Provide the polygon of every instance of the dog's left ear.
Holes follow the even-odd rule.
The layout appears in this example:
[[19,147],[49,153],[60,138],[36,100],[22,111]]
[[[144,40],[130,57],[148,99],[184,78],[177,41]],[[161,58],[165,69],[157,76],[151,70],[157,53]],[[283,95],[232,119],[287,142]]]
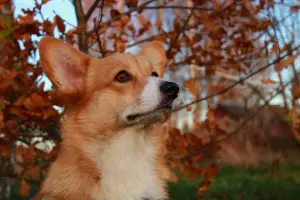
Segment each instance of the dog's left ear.
[[164,73],[165,67],[167,62],[166,53],[162,42],[154,41],[152,42],[148,42],[141,46],[142,48],[142,49],[139,54],[140,55],[145,56],[150,63],[153,67],[153,70],[158,73],[159,77],[162,77]]
[[62,41],[52,37],[47,36],[42,38],[39,44],[40,60],[43,69],[54,86],[61,92],[65,95],[75,95],[82,93],[84,89],[84,85],[85,75],[87,71],[88,66],[89,58],[88,56],[80,52],[70,45]]

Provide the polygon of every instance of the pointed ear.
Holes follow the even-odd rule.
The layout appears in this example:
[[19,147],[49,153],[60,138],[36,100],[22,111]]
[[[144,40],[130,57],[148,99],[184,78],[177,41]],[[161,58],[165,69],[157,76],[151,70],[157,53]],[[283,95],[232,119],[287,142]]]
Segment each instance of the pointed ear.
[[159,77],[162,77],[164,74],[165,66],[167,62],[166,53],[162,42],[154,41],[152,42],[146,43],[142,46],[142,50],[140,51],[139,55],[145,56],[148,61],[150,62],[153,67],[153,70],[158,73]]
[[42,38],[39,44],[40,63],[41,63],[43,69],[54,86],[58,88],[58,90],[64,94],[74,94],[81,93],[84,88],[84,80],[88,65],[89,60],[89,56],[86,55],[80,52],[70,45],[65,43],[61,40],[51,37],[47,36],[47,37]]

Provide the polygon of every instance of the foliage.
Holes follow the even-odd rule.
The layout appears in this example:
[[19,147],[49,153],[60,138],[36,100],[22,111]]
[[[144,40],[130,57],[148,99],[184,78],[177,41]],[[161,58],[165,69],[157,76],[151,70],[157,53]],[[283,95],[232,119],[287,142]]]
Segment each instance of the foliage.
[[[296,138],[300,137],[298,133],[299,116],[297,112],[297,100],[300,96],[299,89],[298,75],[295,64],[300,52],[292,32],[290,41],[279,42],[276,28],[281,22],[275,21],[270,14],[277,2],[270,0],[251,1],[247,0],[240,1],[200,0],[189,1],[192,6],[181,5],[177,1],[167,0],[158,5],[156,0],[144,1],[125,1],[124,9],[119,10],[112,7],[115,3],[97,0],[93,1],[90,7],[84,11],[82,5],[83,1],[75,0],[73,2],[78,24],[71,29],[66,29],[66,21],[57,15],[52,19],[46,19],[43,15],[42,9],[50,0],[35,1],[35,7],[31,9],[23,9],[23,14],[14,19],[10,0],[1,0],[0,5],[0,95],[0,173],[13,181],[20,180],[19,194],[23,196],[29,195],[28,180],[42,180],[49,165],[55,158],[59,149],[60,140],[58,128],[61,114],[53,106],[63,106],[54,90],[44,91],[45,84],[42,80],[43,74],[38,62],[32,61],[37,59],[37,37],[48,35],[55,36],[77,47],[83,52],[101,57],[108,56],[116,52],[124,52],[127,48],[137,46],[147,41],[158,40],[165,42],[168,60],[168,70],[177,71],[184,66],[188,66],[203,69],[205,75],[200,75],[185,81],[184,86],[196,100],[180,108],[197,113],[191,106],[199,101],[207,101],[218,95],[219,101],[234,97],[226,95],[236,86],[247,82],[247,80],[273,66],[280,79],[279,87],[274,89],[275,93],[268,99],[263,98],[265,105],[273,98],[279,94],[285,94],[284,103],[289,104],[285,95],[286,87],[292,82],[291,99],[291,106],[286,108],[290,114]],[[202,123],[195,123],[195,129],[192,133],[187,134],[178,129],[172,128],[168,134],[167,147],[167,156],[170,166],[182,171],[186,177],[202,176],[202,181],[198,188],[198,195],[202,196],[204,191],[210,186],[218,172],[217,155],[220,148],[219,143],[230,135],[237,132],[246,124],[247,120],[234,130],[228,132],[216,117],[222,113],[209,106],[206,120]],[[198,80],[203,78],[210,79],[221,71],[228,73],[234,72],[244,75],[230,84],[221,81],[217,83],[207,82],[207,96],[201,99]],[[148,11],[162,10],[166,11],[171,9],[175,14],[169,29],[165,28],[163,19],[150,20]],[[294,69],[294,79],[284,85],[281,79],[281,71],[288,68]],[[52,142],[56,145],[49,153],[39,149],[37,144],[45,141]],[[297,13],[300,6],[292,4],[290,8],[290,17]],[[276,82],[268,78],[261,81],[262,85],[272,85]],[[258,67],[258,60],[268,58],[268,64]],[[270,13],[262,17],[260,13]],[[257,85],[250,84],[254,89]]]

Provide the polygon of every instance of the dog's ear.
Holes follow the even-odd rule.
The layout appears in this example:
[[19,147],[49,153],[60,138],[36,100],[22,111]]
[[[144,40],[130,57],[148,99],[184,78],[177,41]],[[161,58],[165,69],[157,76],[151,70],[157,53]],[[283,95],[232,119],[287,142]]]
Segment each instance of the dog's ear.
[[66,95],[70,94],[71,95],[83,92],[84,86],[84,80],[88,65],[89,60],[89,56],[86,55],[80,52],[70,45],[65,43],[61,40],[51,37],[47,36],[47,37],[42,38],[39,44],[40,63],[41,63],[43,69],[46,73],[51,82],[57,87],[59,91]]
[[149,42],[142,45],[142,49],[139,54],[146,57],[153,67],[153,70],[158,73],[159,77],[162,77],[164,73],[165,67],[167,60],[166,56],[166,52],[165,50],[162,42],[154,41],[153,42]]

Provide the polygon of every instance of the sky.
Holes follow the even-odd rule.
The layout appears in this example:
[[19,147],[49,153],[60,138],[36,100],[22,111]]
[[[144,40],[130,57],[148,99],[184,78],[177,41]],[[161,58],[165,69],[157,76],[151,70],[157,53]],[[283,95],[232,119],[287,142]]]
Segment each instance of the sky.
[[[44,18],[48,19],[52,22],[53,17],[57,14],[63,19],[76,26],[77,23],[75,14],[73,6],[71,0],[52,0],[42,7],[42,11]],[[15,10],[15,14],[16,18],[19,14],[23,15],[21,9],[24,8],[30,8],[34,7],[34,0],[14,0]],[[281,16],[281,17],[286,15],[284,13],[289,13],[289,7],[284,7],[279,9],[275,9],[276,15]],[[290,70],[285,70],[283,74],[283,79],[287,81],[290,79]],[[271,103],[274,104],[278,104],[282,103],[282,97],[278,96],[278,97],[274,99]],[[46,89],[50,89],[51,85],[51,84],[48,79],[45,78],[44,80],[46,83]],[[278,82],[278,77],[277,75],[273,73],[271,78]],[[300,38],[299,35],[300,33],[296,33],[297,42],[299,43]],[[66,28],[67,30],[73,27],[69,26],[71,25],[66,24]],[[298,62],[296,63],[298,68],[300,68],[299,63],[300,63],[298,58]],[[292,3],[297,1],[296,0],[291,0],[288,2]],[[282,31],[284,32],[285,27],[279,27],[284,30]],[[35,38],[38,40],[41,38]],[[40,17],[36,19],[41,19]]]

